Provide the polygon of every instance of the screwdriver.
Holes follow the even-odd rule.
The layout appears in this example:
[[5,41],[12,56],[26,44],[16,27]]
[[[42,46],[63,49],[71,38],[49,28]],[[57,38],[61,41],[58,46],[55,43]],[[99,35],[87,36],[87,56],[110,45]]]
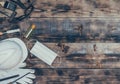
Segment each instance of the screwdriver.
[[0,35],[13,33],[18,32],[20,32],[20,29],[15,29],[13,30],[9,30],[5,32],[0,32]]
[[14,75],[12,76],[0,79],[0,83],[1,81],[10,80],[8,79],[19,77],[19,75]]
[[25,38],[27,38],[31,35],[32,31],[36,28],[36,25],[34,24],[32,24],[28,29],[26,33],[25,34]]

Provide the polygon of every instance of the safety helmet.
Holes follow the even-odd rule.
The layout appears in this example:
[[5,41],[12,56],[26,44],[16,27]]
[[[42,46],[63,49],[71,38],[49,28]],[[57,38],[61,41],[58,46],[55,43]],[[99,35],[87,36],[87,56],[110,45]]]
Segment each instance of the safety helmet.
[[28,53],[27,49],[23,41],[17,38],[11,38],[4,40],[0,41],[0,70],[7,70],[15,68],[19,66],[21,62],[22,63],[24,62],[27,57]]

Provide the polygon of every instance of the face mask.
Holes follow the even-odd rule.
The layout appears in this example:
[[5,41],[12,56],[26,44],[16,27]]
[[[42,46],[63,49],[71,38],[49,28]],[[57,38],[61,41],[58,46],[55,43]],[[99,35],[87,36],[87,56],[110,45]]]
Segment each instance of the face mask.
[[30,51],[31,53],[43,61],[49,65],[53,65],[52,64],[55,59],[57,55],[57,54],[45,46],[41,43],[37,41]]

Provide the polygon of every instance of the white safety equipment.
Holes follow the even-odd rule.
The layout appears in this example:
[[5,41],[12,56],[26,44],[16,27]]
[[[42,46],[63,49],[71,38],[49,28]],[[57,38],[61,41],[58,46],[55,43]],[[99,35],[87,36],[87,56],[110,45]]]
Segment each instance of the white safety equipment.
[[53,62],[58,55],[58,54],[53,51],[41,43],[37,41],[30,51],[33,55],[37,57],[49,65],[52,65]]
[[6,71],[0,71],[0,79],[8,77],[15,75],[20,75],[17,77],[5,80],[0,82],[0,84],[8,84],[12,82],[12,84],[19,84],[17,83],[22,84],[33,84],[32,78],[33,79],[35,79],[36,78],[34,74],[35,72],[35,70],[31,69],[18,69],[20,68],[12,70]]
[[0,70],[9,70],[14,68],[14,69],[19,67],[21,64],[22,63],[24,62],[27,57],[28,53],[27,49],[23,41],[17,38],[11,38],[4,40],[0,41]]

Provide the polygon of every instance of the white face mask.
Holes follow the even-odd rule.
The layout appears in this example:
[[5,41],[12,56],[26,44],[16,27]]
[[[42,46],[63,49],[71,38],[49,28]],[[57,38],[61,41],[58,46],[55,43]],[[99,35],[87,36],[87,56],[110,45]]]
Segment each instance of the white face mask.
[[49,65],[53,65],[52,64],[55,59],[57,55],[58,56],[57,54],[45,46],[41,43],[37,41],[33,47],[30,51],[31,53],[43,61]]

